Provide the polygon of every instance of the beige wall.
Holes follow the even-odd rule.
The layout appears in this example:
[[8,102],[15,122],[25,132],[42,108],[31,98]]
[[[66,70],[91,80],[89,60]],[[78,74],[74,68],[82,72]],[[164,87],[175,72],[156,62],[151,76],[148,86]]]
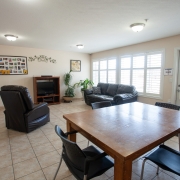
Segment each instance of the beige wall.
[[[180,35],[176,36],[175,36],[167,38],[156,40],[139,44],[114,49],[97,53],[92,54],[91,57],[91,61],[98,59],[110,57],[117,57],[118,59],[123,55],[127,55],[135,53],[147,52],[149,51],[164,50],[165,52],[165,59],[164,68],[174,68],[174,54],[175,48],[180,47]],[[169,98],[172,102],[172,87],[173,85],[171,81],[170,83],[170,78],[175,78],[175,75],[171,76],[164,76],[163,92],[163,96],[162,100],[160,100],[149,98],[139,97],[138,100],[139,101],[144,103],[153,104],[157,101],[159,101],[168,102]]]
[[[73,77],[72,82],[72,84],[78,82],[82,79],[89,78],[90,78],[90,58],[89,54],[81,53],[77,53],[62,51],[58,51],[43,49],[37,49],[20,47],[10,46],[4,46],[0,45],[0,55],[24,56],[28,57],[32,57],[35,55],[39,56],[40,55],[44,55],[52,58],[54,59],[58,62],[55,64],[48,62],[49,63],[42,62],[32,61],[34,62],[27,61],[28,63],[28,75],[0,75],[0,87],[4,85],[20,85],[28,87],[29,91],[33,97],[33,76],[50,75],[56,76],[60,76],[61,81],[60,84],[61,98],[64,94],[65,88],[66,88],[63,82],[63,75],[70,70],[70,61],[71,59],[76,60],[81,60],[81,72],[72,72]],[[80,88],[79,88],[75,90],[76,96],[76,98],[81,98],[82,96],[80,90]],[[3,106],[1,99],[0,101],[0,106]]]

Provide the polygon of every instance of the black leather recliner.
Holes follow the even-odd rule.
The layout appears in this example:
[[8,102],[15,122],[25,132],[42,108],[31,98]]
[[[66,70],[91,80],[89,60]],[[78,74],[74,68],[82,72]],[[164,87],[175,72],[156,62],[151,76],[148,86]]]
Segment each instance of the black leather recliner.
[[41,103],[37,105],[34,105],[32,99],[28,90],[26,87],[13,85],[8,85],[6,86],[2,86],[1,89],[0,94],[5,108],[4,115],[5,113],[6,126],[8,129],[12,129],[23,132],[30,132],[43,125],[50,121],[49,114],[49,108],[47,104],[48,103]]

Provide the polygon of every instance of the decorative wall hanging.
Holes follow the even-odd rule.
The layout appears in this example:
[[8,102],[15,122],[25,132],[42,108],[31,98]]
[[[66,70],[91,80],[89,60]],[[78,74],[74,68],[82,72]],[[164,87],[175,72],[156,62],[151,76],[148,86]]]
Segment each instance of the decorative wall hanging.
[[70,60],[70,70],[73,72],[80,72],[81,70],[81,61],[79,60]]
[[41,62],[42,61],[47,63],[48,61],[52,63],[56,63],[56,60],[51,58],[52,57],[48,58],[48,57],[44,55],[36,56],[36,55],[33,57],[29,57],[28,61],[33,61],[38,60],[36,61]]
[[28,74],[27,59],[27,57],[21,56],[0,56],[0,75],[21,75]]

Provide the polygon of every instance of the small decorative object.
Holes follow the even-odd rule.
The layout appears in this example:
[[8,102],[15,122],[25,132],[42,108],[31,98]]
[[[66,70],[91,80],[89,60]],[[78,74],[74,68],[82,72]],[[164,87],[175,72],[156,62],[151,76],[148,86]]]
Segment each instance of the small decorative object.
[[27,57],[21,56],[0,56],[0,75],[23,75],[28,74],[27,61]]
[[169,75],[173,75],[173,70],[170,68],[166,69],[164,69],[164,75],[167,75],[165,76]]
[[81,70],[81,61],[79,60],[70,60],[70,70],[73,72],[80,72]]
[[65,96],[63,96],[64,102],[72,102],[72,100],[75,95],[74,93],[75,85],[71,86],[73,85],[70,85],[70,83],[72,79],[71,70],[69,72],[64,75],[64,82],[67,87],[66,91],[65,92]]
[[42,62],[40,61],[45,62],[47,63],[48,61],[52,63],[56,63],[56,60],[51,58],[50,56],[48,59],[48,57],[44,55],[36,56],[36,55],[33,57],[29,57],[28,61],[32,61],[30,62],[37,60],[38,62]]

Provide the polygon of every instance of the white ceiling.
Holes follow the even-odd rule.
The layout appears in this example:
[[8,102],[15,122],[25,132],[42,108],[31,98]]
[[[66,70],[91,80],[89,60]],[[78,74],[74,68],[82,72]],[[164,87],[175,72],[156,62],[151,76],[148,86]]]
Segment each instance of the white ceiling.
[[[0,44],[5,45],[22,46],[26,47],[52,49],[88,53],[92,53],[115,48],[148,41],[180,34],[180,0],[110,0],[0,0]],[[134,33],[129,26],[134,23],[145,23],[146,25],[143,31],[138,33]],[[17,41],[13,42],[7,41],[4,36],[6,34],[11,34],[16,35],[19,37]],[[84,44],[85,48],[81,50],[76,48],[76,44]],[[149,19],[146,24],[144,19]]]

